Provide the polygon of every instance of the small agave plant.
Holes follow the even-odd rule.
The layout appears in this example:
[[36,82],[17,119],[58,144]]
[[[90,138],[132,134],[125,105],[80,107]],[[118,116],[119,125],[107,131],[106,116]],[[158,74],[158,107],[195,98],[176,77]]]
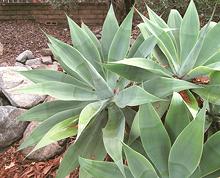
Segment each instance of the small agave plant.
[[[137,112],[130,107],[152,102],[160,101],[161,99],[147,92],[141,87],[116,74],[103,68],[105,63],[119,61],[125,58],[135,57],[144,58],[149,56],[156,44],[156,38],[152,36],[145,39],[141,37],[130,47],[130,41],[132,26],[132,22],[134,7],[130,12],[120,26],[119,26],[114,13],[113,7],[111,6],[104,23],[101,41],[98,40],[88,27],[84,24],[80,27],[68,17],[68,20],[73,46],[66,44],[59,40],[51,36],[47,35],[50,43],[49,46],[57,60],[63,68],[65,72],[60,72],[48,70],[33,70],[20,73],[35,83],[31,86],[21,90],[20,92],[41,94],[53,96],[57,100],[41,104],[31,109],[17,119],[24,121],[37,121],[41,123],[21,145],[20,150],[35,144],[34,151],[56,141],[77,135],[75,143],[70,146],[64,156],[57,174],[57,178],[63,178],[79,166],[78,158],[79,156],[91,159],[104,160],[107,153],[116,164],[121,172],[125,175],[122,157],[122,147],[121,143],[126,135],[126,130],[130,130],[131,124]],[[80,177],[85,178],[87,174],[82,172]]]
[[[220,130],[214,134],[207,140],[204,139],[205,129],[205,122],[207,103],[204,103],[203,107],[194,118],[186,103],[178,93],[174,93],[168,111],[165,115],[165,120],[163,124],[162,119],[151,104],[147,104],[141,105],[135,119],[131,132],[130,139],[136,138],[140,137],[144,149],[141,153],[133,149],[124,143],[123,148],[125,155],[127,165],[124,165],[126,178],[217,178],[220,174],[220,162],[219,158],[220,150]],[[111,177],[123,178],[123,176],[117,168],[115,163],[97,161],[80,158],[80,171],[87,171],[92,177],[113,178]]]

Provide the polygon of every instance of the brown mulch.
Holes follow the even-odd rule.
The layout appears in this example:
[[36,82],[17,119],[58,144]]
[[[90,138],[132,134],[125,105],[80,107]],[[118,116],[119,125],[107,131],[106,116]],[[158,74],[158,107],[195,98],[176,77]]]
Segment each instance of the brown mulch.
[[3,54],[0,58],[0,63],[6,62],[6,63],[10,64],[14,64],[15,62],[15,58],[22,52],[29,49],[33,52],[35,56],[38,56],[38,51],[43,48],[47,48],[47,39],[42,30],[49,34],[50,34],[66,42],[70,43],[70,36],[68,28],[64,25],[52,26],[47,26],[43,24],[33,23],[35,22],[29,21],[1,21],[0,24],[0,41],[3,45],[4,47]]
[[[60,163],[60,161],[62,157],[62,155],[54,158],[47,161],[35,162],[24,158],[24,157],[21,153],[17,151],[18,145],[18,143],[16,143],[13,145],[5,151],[1,153],[0,154],[0,178],[55,178],[57,169]],[[67,178],[78,178],[78,171],[74,171],[70,176],[67,176]]]
[[[21,53],[26,50],[31,50],[36,57],[40,57],[39,50],[49,47],[47,45],[47,39],[45,35],[42,31],[42,30],[48,34],[52,35],[57,38],[65,42],[70,44],[71,40],[69,30],[67,25],[47,26],[47,25],[35,23],[31,21],[0,21],[0,41],[3,45],[4,46],[3,55],[0,55],[0,64],[5,62],[5,65],[13,65],[15,62],[16,57]],[[93,27],[91,28],[95,33],[99,33],[101,29],[101,27]],[[136,38],[138,32],[136,27],[133,31],[134,38]]]

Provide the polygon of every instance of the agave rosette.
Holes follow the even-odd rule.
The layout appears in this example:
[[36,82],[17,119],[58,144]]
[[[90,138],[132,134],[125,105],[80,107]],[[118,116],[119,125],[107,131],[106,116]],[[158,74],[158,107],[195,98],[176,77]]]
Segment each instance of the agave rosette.
[[21,145],[20,149],[35,145],[34,151],[56,141],[77,135],[75,143],[70,146],[65,155],[59,168],[57,177],[65,177],[73,170],[78,167],[78,156],[100,160],[103,160],[107,152],[117,165],[122,174],[125,174],[122,159],[122,147],[121,143],[124,139],[125,126],[131,126],[136,111],[128,106],[136,106],[141,104],[159,101],[161,99],[147,92],[139,86],[131,84],[128,80],[103,68],[104,63],[122,60],[126,57],[137,57],[144,58],[148,56],[156,45],[156,38],[152,36],[146,39],[140,38],[130,47],[130,41],[132,26],[133,13],[134,9],[132,9],[120,26],[118,24],[112,6],[111,6],[104,23],[101,41],[99,41],[89,28],[84,24],[80,27],[72,20],[67,16],[70,29],[73,46],[67,44],[47,34],[49,41],[49,46],[57,60],[63,68],[65,72],[60,72],[48,70],[34,70],[19,72],[36,84],[20,90],[22,92],[49,95],[57,100],[37,105],[18,118],[22,121],[39,121],[41,123]]
[[[153,54],[148,59],[134,58],[126,59],[108,64],[106,68],[128,79],[138,82],[142,82],[145,89],[148,92],[159,97],[166,97],[170,95],[174,92],[180,92],[186,89],[185,96],[193,98],[192,97],[197,95],[201,98],[207,100],[213,104],[220,104],[219,96],[220,80],[220,64],[219,60],[220,54],[220,38],[218,34],[220,33],[220,23],[215,23],[210,20],[208,24],[201,28],[198,14],[194,2],[191,1],[183,18],[178,11],[173,9],[169,15],[167,23],[160,17],[156,14],[148,7],[149,20],[139,13],[144,22],[138,25],[141,31],[142,37],[145,39],[152,35],[156,38],[158,43],[154,50]],[[120,70],[125,67],[128,70]]]

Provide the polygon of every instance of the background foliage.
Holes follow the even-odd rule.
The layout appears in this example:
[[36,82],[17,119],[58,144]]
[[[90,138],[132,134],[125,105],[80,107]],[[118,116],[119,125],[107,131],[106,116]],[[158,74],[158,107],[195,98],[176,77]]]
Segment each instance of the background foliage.
[[[161,15],[166,19],[171,9],[176,9],[183,15],[187,8],[190,1],[191,0],[181,0],[183,1],[177,0],[136,0],[136,4],[137,4],[139,10],[143,13],[147,11],[144,4],[145,3],[153,9],[156,13]],[[218,21],[219,19],[218,15],[220,12],[220,0],[196,0],[194,1],[197,7],[198,11],[200,15],[200,18],[205,20],[209,19],[214,8],[215,4],[217,4],[216,16],[213,18]]]

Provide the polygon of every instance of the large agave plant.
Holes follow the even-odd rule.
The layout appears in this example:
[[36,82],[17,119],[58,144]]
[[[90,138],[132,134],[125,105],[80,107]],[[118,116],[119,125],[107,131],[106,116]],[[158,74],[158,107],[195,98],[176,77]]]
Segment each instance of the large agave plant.
[[[26,121],[37,121],[42,122],[23,143],[19,148],[22,149],[32,145],[36,145],[33,151],[43,147],[55,141],[63,139],[72,136],[77,135],[75,143],[70,146],[65,155],[58,171],[57,177],[65,177],[73,170],[78,167],[78,156],[99,160],[103,160],[107,153],[114,160],[120,171],[125,175],[122,158],[122,147],[121,143],[124,139],[125,132],[125,127],[129,130],[136,111],[128,107],[141,104],[159,101],[160,98],[148,93],[142,88],[117,75],[103,68],[103,63],[118,61],[128,57],[137,57],[144,58],[148,56],[156,44],[156,39],[152,36],[146,39],[142,38],[136,42],[130,47],[130,38],[131,34],[133,13],[133,8],[119,27],[118,23],[112,7],[111,7],[105,20],[103,28],[101,42],[96,37],[85,24],[80,27],[68,17],[73,46],[66,44],[59,40],[51,36],[47,35],[50,42],[49,46],[56,58],[63,68],[65,73],[47,70],[33,70],[20,73],[34,82],[34,85],[21,90],[23,92],[49,95],[57,99],[55,101],[44,103],[31,109],[19,118],[19,120]],[[80,176],[85,178],[85,174]]]
[[[205,103],[202,109],[197,113],[195,120],[186,103],[178,93],[174,93],[167,114],[165,114],[165,120],[163,125],[162,119],[151,104],[141,105],[139,110],[135,118],[129,139],[132,139],[140,137],[145,152],[139,153],[125,144],[122,146],[125,153],[126,162],[128,166],[124,165],[125,168],[126,178],[204,178],[215,178],[220,176],[220,162],[219,158],[220,150],[220,130],[207,139],[204,139],[205,129],[205,120],[207,103]],[[80,158],[80,171],[85,171],[94,177],[113,178],[111,177],[123,178],[123,176],[117,168],[115,163],[95,161],[82,158]]]
[[[140,14],[144,22],[138,25],[141,31],[141,37],[145,39],[152,35],[157,39],[158,43],[152,55],[148,60],[140,58],[127,59],[111,63],[107,65],[108,69],[119,74],[124,77],[137,82],[143,82],[144,89],[154,95],[161,97],[166,97],[175,92],[185,91],[181,94],[185,96],[186,101],[189,100],[188,104],[192,104],[192,101],[204,99],[208,100],[211,104],[220,104],[220,95],[219,91],[220,85],[220,64],[219,60],[220,54],[219,50],[220,48],[220,24],[210,21],[207,25],[200,29],[199,17],[194,3],[192,0],[183,18],[182,17],[177,10],[171,10],[167,24],[162,18],[157,15],[148,7],[149,19]],[[195,113],[197,112],[196,105],[194,105]]]

